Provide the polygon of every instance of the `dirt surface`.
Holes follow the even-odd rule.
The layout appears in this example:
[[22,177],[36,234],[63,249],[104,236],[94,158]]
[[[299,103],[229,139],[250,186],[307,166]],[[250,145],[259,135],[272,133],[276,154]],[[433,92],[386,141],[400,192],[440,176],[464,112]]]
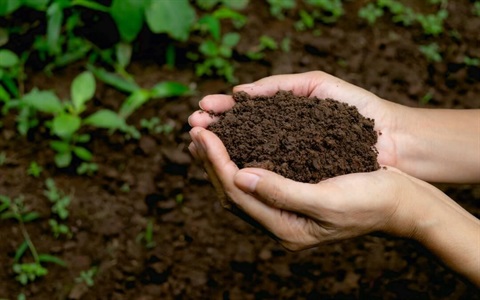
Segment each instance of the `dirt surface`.
[[260,167],[277,173],[285,177],[299,182],[316,183],[328,178],[351,173],[368,172],[379,169],[375,145],[377,141],[377,133],[374,129],[374,120],[363,117],[354,106],[331,99],[322,99],[297,96],[288,91],[280,91],[270,97],[263,96],[251,97],[244,92],[235,93],[233,97],[236,103],[232,109],[220,115],[219,120],[207,128],[217,134],[224,143],[231,158],[239,167]]
[[[16,134],[14,117],[4,118],[0,133],[0,151],[5,152],[6,160],[0,168],[0,193],[12,197],[23,195],[28,208],[38,211],[42,218],[26,226],[39,252],[57,255],[68,263],[67,268],[49,264],[49,275],[25,288],[16,282],[11,267],[16,250],[23,241],[16,221],[0,220],[0,298],[15,299],[21,291],[30,299],[131,299],[138,300],[161,299],[480,299],[477,288],[450,270],[418,244],[408,240],[372,235],[328,245],[298,253],[290,253],[264,234],[221,208],[210,183],[205,180],[202,169],[193,162],[186,149],[189,142],[187,116],[198,108],[198,101],[206,94],[231,93],[231,85],[220,79],[199,79],[193,75],[193,64],[183,57],[189,47],[178,45],[177,69],[164,68],[165,42],[144,38],[139,47],[142,51],[128,69],[144,88],[164,80],[176,80],[196,87],[198,94],[175,99],[151,101],[128,121],[138,126],[141,119],[157,116],[175,128],[169,135],[143,133],[141,141],[126,140],[119,134],[111,135],[101,130],[92,132],[93,139],[87,146],[95,155],[94,160],[100,167],[94,176],[77,176],[73,169],[58,170],[53,163],[53,152],[49,147],[47,129],[41,128],[26,138]],[[480,18],[473,15],[470,0],[449,1],[445,33],[436,40],[443,54],[443,62],[429,63],[418,50],[418,45],[430,43],[432,38],[424,38],[419,27],[405,28],[397,27],[385,16],[373,28],[358,19],[356,12],[366,1],[345,2],[347,14],[335,26],[319,25],[320,37],[308,31],[299,33],[293,29],[294,18],[289,15],[283,20],[272,19],[265,1],[252,1],[245,12],[249,19],[246,27],[241,30],[242,40],[233,58],[239,82],[246,83],[274,74],[322,70],[365,88],[390,101],[416,107],[427,93],[432,97],[425,108],[480,108],[480,68],[463,64],[464,55],[480,57],[479,38]],[[53,178],[59,188],[72,196],[68,223],[74,235],[71,239],[55,239],[49,229],[50,204],[43,194],[45,178]],[[63,99],[68,98],[68,88],[73,78],[83,70],[83,63],[56,70],[51,78],[36,69],[28,69],[26,88],[54,89]],[[476,185],[440,185],[441,189],[476,217],[480,217],[480,187]],[[279,41],[285,37],[291,38],[291,51],[270,53],[261,61],[249,61],[244,54],[258,45],[258,38],[265,33]],[[116,110],[126,96],[99,83],[93,102]],[[137,238],[144,231],[149,220],[154,220],[154,248],[146,248]],[[94,266],[99,267],[92,288],[75,281],[81,272]],[[43,166],[45,170],[38,179],[25,175],[32,160]],[[90,32],[97,33],[93,19]],[[408,1],[422,8],[421,2]]]

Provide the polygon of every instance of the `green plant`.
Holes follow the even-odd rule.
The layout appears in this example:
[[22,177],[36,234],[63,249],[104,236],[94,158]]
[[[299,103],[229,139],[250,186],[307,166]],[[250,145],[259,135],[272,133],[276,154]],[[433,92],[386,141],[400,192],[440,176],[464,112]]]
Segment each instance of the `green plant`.
[[28,55],[23,55],[20,57],[12,51],[5,49],[0,49],[0,102],[4,104],[2,111],[4,114],[10,107],[11,103],[10,103],[13,98],[18,98],[22,92],[23,88],[23,81],[25,77],[23,65]]
[[143,242],[146,248],[151,249],[149,248],[153,248],[157,245],[153,239],[153,232],[154,220],[150,218],[148,221],[144,232],[140,233],[136,238],[137,242]]
[[296,30],[301,31],[302,31],[313,28],[315,23],[315,19],[311,14],[306,11],[302,9],[299,13],[300,18],[294,25]]
[[465,65],[472,67],[479,67],[480,65],[480,58],[465,56],[464,57],[463,61]]
[[315,8],[312,14],[316,19],[318,19],[324,23],[329,24],[337,22],[338,20],[344,13],[343,5],[341,0],[305,0],[305,2]]
[[53,219],[49,219],[48,222],[55,238],[58,238],[63,235],[69,237],[67,238],[71,238],[72,236],[72,234],[68,226],[64,224],[59,223],[57,220]]
[[205,10],[209,10],[213,8],[218,5],[222,5],[227,7],[231,9],[235,9],[239,10],[243,9],[248,5],[249,1],[250,0],[196,0],[195,2],[198,7]]
[[27,169],[27,174],[32,176],[36,178],[38,178],[43,170],[44,169],[40,166],[39,166],[37,162],[33,161],[32,161],[29,166],[28,171]]
[[0,151],[0,166],[3,166],[5,163],[7,159],[6,154],[3,150],[1,153]]
[[440,62],[442,61],[442,57],[440,53],[440,49],[437,43],[430,43],[432,44],[424,45],[420,45],[419,48],[420,52],[426,57],[428,61],[433,62]]
[[69,215],[68,207],[71,201],[70,197],[66,195],[60,190],[56,186],[55,182],[52,178],[48,178],[45,182],[46,188],[43,193],[52,204],[53,204],[51,209],[53,214],[57,215],[61,220],[67,219]]
[[434,94],[432,92],[428,92],[423,96],[422,97],[419,102],[421,103],[419,104],[425,105],[429,103],[433,98]]
[[269,50],[277,50],[279,46],[277,42],[272,38],[266,35],[262,35],[259,40],[259,44],[254,49],[247,52],[247,55],[250,59],[255,60],[262,59],[265,55],[264,51]]
[[[47,254],[38,254],[37,250],[35,247],[25,226],[25,222],[31,222],[39,217],[38,213],[29,211],[25,208],[22,197],[18,197],[12,201],[9,197],[0,194],[0,219],[13,219],[18,221],[24,241],[17,249],[14,258],[13,271],[17,274],[15,278],[20,283],[24,285],[48,274],[48,269],[42,264],[47,263],[55,263],[62,266],[66,266],[64,261],[54,256]],[[27,250],[30,250],[34,262],[21,262]]]
[[421,25],[425,34],[427,35],[431,35],[436,36],[442,33],[443,31],[443,24],[444,20],[448,17],[448,11],[444,9],[440,9],[436,14],[423,15],[419,14],[417,16],[417,20]]
[[86,162],[82,162],[77,168],[76,170],[77,174],[82,175],[87,174],[85,175],[91,176],[98,171],[98,165],[95,163]]
[[158,134],[163,133],[167,134],[171,132],[172,132],[173,128],[174,127],[168,124],[161,124],[161,122],[160,118],[156,117],[152,117],[151,119],[141,119],[140,122],[140,126],[145,129],[151,134]]
[[376,20],[382,16],[384,12],[382,8],[378,7],[376,4],[372,3],[368,3],[368,4],[360,9],[358,13],[358,16],[363,19],[367,21],[369,25],[373,25],[376,21]]
[[480,0],[479,2],[478,0],[474,2],[473,5],[473,12],[475,15],[480,17]]
[[80,275],[76,278],[75,277],[75,282],[80,283],[84,283],[89,287],[93,287],[95,282],[94,283],[94,278],[98,271],[98,267],[94,266],[89,269],[85,271],[81,271]]
[[284,19],[285,16],[284,16],[283,12],[286,11],[293,9],[296,5],[296,1],[294,0],[267,0],[268,4],[269,3],[270,14],[278,19]]

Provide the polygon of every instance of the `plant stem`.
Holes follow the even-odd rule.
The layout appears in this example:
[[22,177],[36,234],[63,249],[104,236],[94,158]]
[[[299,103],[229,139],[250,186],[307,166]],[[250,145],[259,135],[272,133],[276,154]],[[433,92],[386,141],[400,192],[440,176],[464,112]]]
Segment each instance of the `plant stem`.
[[108,13],[110,12],[110,8],[106,6],[102,5],[92,1],[86,0],[73,0],[71,3],[72,6],[81,6],[95,10],[103,12]]
[[16,216],[16,218],[19,222],[21,231],[24,238],[27,244],[34,259],[35,263],[39,264],[40,262],[38,254],[35,247],[32,242],[24,223],[21,215],[16,205],[13,205],[12,209]]

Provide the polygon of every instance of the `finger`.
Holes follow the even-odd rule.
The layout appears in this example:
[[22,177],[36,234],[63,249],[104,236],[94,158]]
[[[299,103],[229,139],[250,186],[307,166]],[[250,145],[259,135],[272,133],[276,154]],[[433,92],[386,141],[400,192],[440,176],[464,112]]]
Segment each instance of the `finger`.
[[280,209],[303,214],[309,216],[316,216],[321,205],[319,201],[332,190],[328,183],[322,184],[325,189],[318,188],[318,185],[296,182],[269,171],[263,169],[253,168],[245,168],[236,173],[234,180],[235,185],[246,193],[250,193],[258,197],[268,205]]
[[235,102],[232,96],[226,95],[209,95],[205,97],[199,102],[199,104],[200,108],[205,111],[210,112],[218,113],[222,113],[232,108],[235,104]]
[[285,90],[292,91],[295,95],[302,96],[310,96],[317,85],[322,78],[322,76],[327,76],[328,74],[321,72],[306,72],[308,73],[281,75],[275,75],[261,79],[253,83],[236,86],[233,90],[235,92],[243,91],[252,96],[271,96],[280,90]]
[[192,142],[191,142],[188,147],[188,149],[192,156],[197,160],[199,160],[199,156],[198,151],[194,143]]
[[206,111],[198,110],[189,116],[188,121],[189,125],[193,127],[201,127],[206,128],[212,123],[218,120],[219,118],[208,113]]

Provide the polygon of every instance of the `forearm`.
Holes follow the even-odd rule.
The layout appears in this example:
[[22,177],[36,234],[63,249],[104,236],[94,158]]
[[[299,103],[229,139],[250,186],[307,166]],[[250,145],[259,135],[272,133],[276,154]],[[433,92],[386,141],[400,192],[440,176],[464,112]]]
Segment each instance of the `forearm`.
[[415,234],[413,238],[417,240],[452,269],[464,276],[478,286],[480,286],[480,221],[466,211],[445,195],[436,195],[431,203],[430,208],[417,223]]
[[480,110],[460,110],[407,108],[402,107],[399,120],[395,134],[397,158],[397,167],[415,177],[432,182],[468,183],[475,182],[480,182]]

